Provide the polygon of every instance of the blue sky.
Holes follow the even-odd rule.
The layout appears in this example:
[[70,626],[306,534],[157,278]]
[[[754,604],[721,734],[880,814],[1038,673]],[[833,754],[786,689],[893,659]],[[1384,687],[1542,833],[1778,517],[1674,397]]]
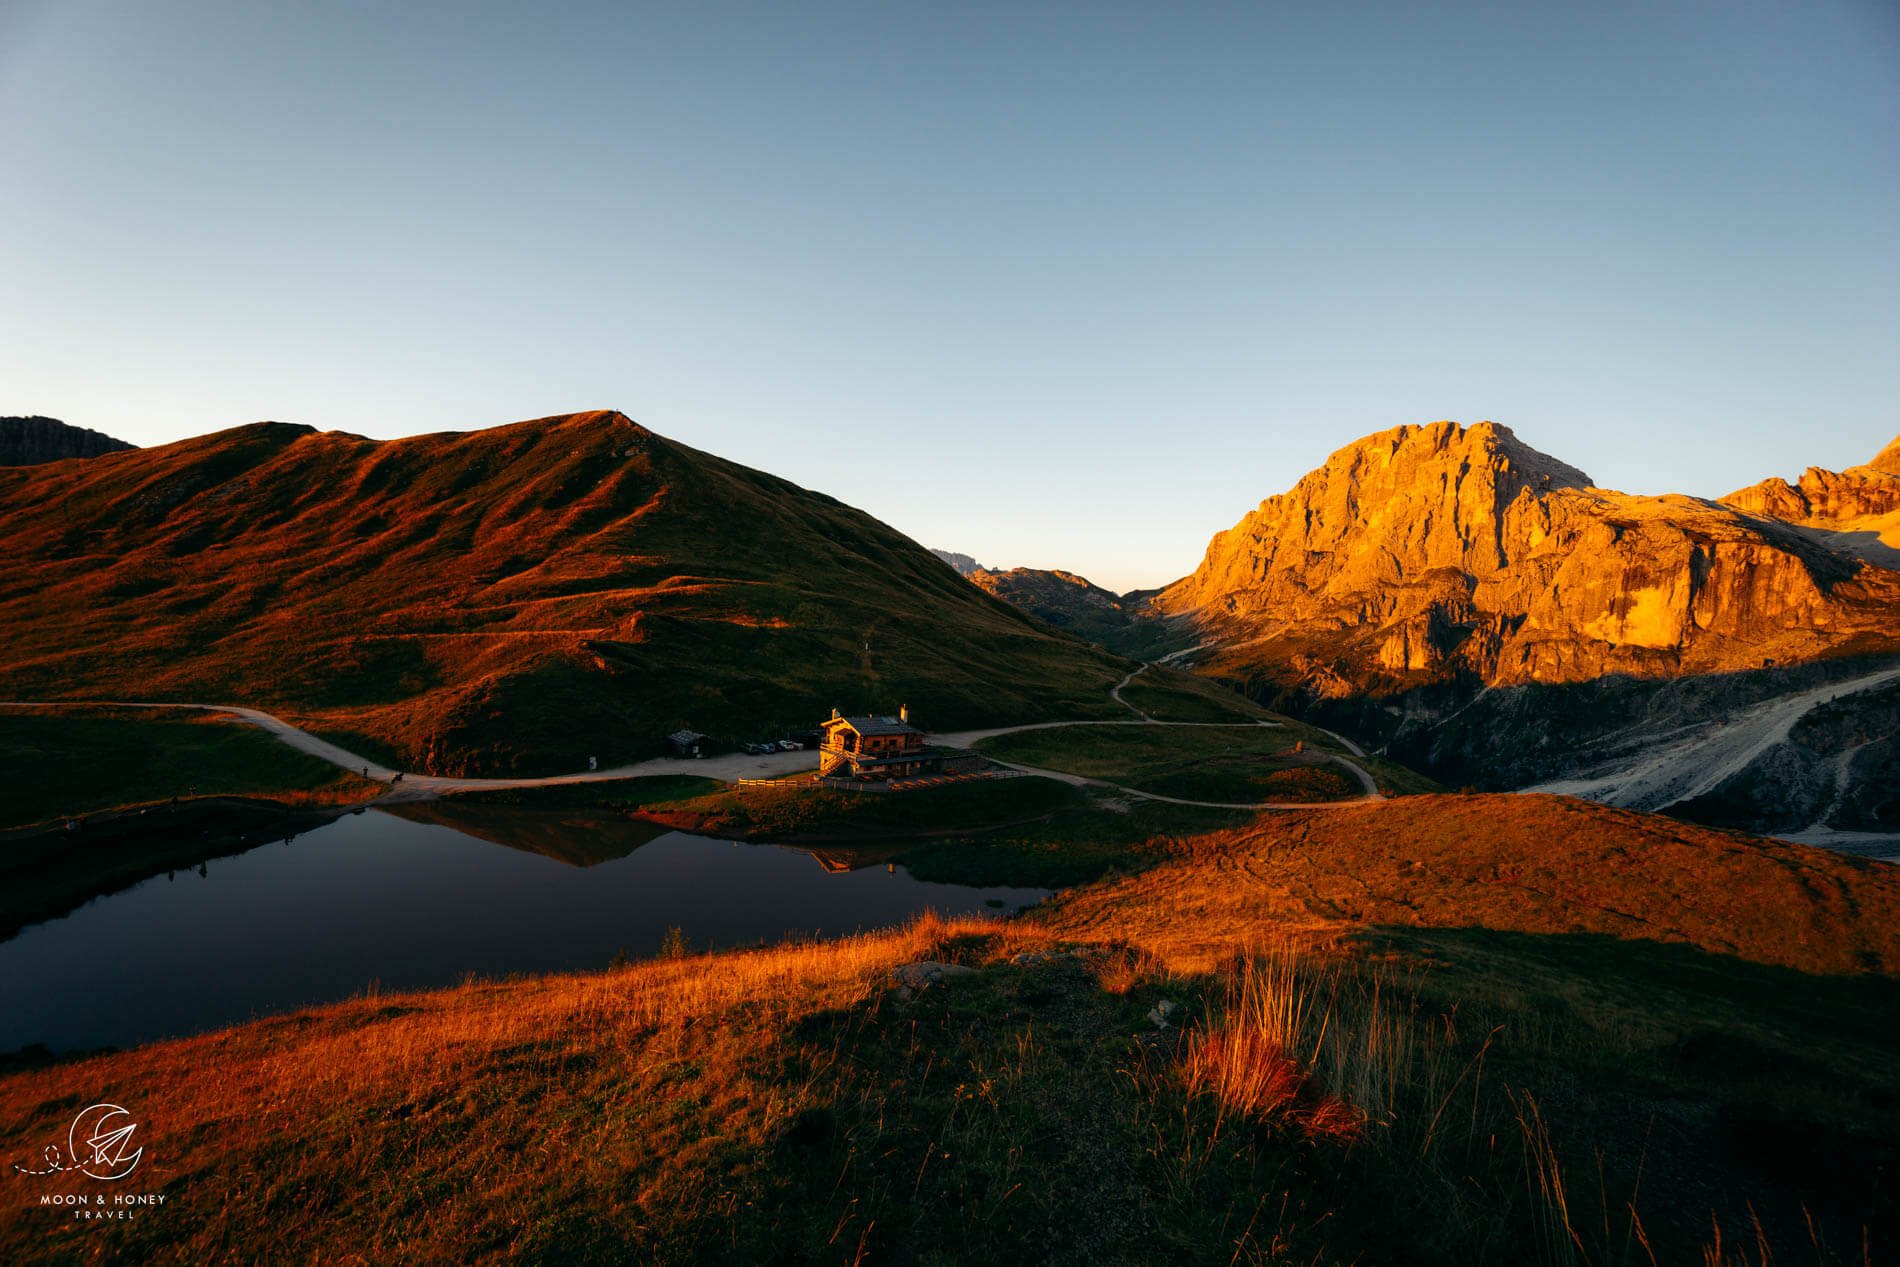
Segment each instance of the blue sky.
[[1765,476],[1866,460],[1900,428],[1900,10],[1880,0],[1788,5],[542,5],[0,2],[0,413],[46,413],[148,445],[268,417],[385,437],[613,406],[667,435],[842,497],[920,539],[1002,565],[1066,566],[1118,589],[1160,583],[1193,568],[1210,536],[1358,435],[1411,421],[1494,419],[1615,488],[1717,495]]

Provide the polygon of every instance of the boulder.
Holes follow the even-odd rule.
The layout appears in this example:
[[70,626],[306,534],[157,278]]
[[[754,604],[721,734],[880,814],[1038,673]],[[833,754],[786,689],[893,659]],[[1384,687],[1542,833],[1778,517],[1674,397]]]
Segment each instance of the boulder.
[[892,970],[893,979],[902,987],[912,990],[920,990],[955,979],[977,975],[977,970],[963,965],[933,961],[919,961],[898,966]]

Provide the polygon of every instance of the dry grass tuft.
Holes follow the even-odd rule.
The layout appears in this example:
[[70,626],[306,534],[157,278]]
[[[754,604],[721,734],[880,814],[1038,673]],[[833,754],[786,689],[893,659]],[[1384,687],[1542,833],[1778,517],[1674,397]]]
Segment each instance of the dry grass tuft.
[[1347,1140],[1358,1137],[1368,1118],[1365,1109],[1324,1090],[1316,1071],[1323,1066],[1349,1084],[1367,1081],[1351,1072],[1360,1060],[1392,1059],[1375,1045],[1364,1048],[1336,1024],[1339,972],[1322,970],[1316,981],[1290,953],[1247,959],[1226,974],[1216,1019],[1185,1037],[1179,1073],[1192,1094],[1211,1096],[1225,1113],[1235,1113],[1266,1121],[1288,1123],[1309,1137]]
[[1117,947],[1105,951],[1094,959],[1093,966],[1097,982],[1105,993],[1117,996],[1126,996],[1144,984],[1161,979],[1168,975],[1166,965],[1156,957],[1139,948]]

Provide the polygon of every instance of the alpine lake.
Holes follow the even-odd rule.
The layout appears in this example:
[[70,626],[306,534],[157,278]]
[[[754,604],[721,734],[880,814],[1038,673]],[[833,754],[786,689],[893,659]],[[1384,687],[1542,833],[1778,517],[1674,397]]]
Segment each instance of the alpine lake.
[[0,945],[0,1053],[32,1048],[63,1052],[129,1046],[355,996],[452,986],[468,979],[595,969],[677,948],[718,949],[890,927],[924,913],[1004,915],[1041,901],[1047,890],[923,882],[896,865],[850,866],[851,859],[812,850],[700,838],[607,813],[588,815],[450,800],[353,811],[311,830],[94,898],[64,916],[29,925]]

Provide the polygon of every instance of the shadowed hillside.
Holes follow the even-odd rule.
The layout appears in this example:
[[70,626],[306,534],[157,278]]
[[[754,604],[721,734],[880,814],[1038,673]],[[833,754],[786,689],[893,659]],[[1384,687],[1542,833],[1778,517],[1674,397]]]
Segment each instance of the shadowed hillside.
[[887,710],[903,702],[932,727],[1113,714],[1107,691],[1126,667],[1113,656],[1042,626],[970,586],[915,542],[835,500],[657,436],[617,413],[599,412],[385,442],[270,422],[81,463],[0,472],[0,623],[12,632],[0,657],[0,697],[35,699],[84,697],[257,703],[296,715],[325,731],[393,750],[411,767],[446,773],[560,769],[657,753],[663,734],[685,725],[726,739],[755,737],[814,721],[834,707]]
[[55,419],[41,416],[0,416],[0,467],[25,466],[76,458],[89,458],[135,447],[125,442],[89,429],[72,426]]

